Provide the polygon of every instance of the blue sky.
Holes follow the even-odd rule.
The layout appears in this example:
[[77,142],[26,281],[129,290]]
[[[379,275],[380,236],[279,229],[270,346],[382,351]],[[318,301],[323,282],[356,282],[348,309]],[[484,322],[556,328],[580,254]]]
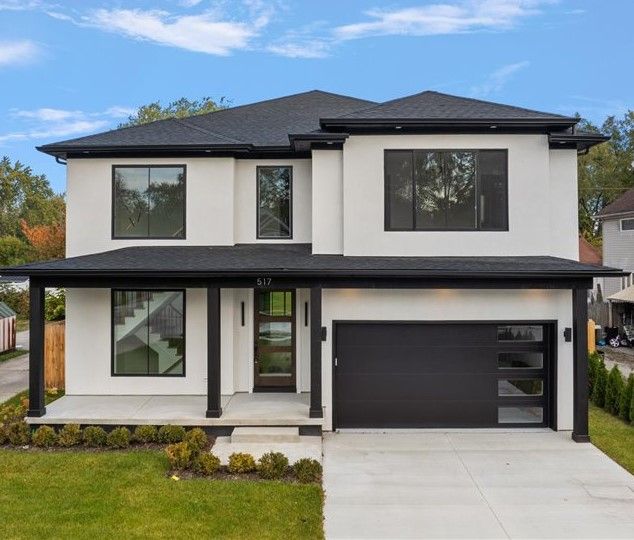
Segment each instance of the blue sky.
[[139,105],[157,100],[164,103],[180,97],[226,96],[236,105],[317,88],[381,101],[429,89],[566,114],[579,113],[599,123],[608,114],[621,115],[634,105],[633,32],[634,2],[630,0],[367,0],[181,0],[150,2],[128,0],[110,1],[0,0],[0,154],[20,160],[48,176],[56,192],[64,191],[65,168],[35,150],[34,146],[113,128]]

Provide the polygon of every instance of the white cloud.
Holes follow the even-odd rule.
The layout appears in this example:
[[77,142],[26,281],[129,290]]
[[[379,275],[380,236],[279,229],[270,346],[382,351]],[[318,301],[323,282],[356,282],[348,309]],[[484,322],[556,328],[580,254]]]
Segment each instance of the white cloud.
[[263,21],[258,21],[254,24],[218,20],[217,16],[211,13],[195,15],[174,16],[165,11],[132,9],[97,9],[82,18],[83,23],[103,30],[122,34],[132,38],[203,53],[218,55],[226,55],[235,49],[243,49],[247,47],[251,38],[256,37],[258,25]]
[[307,40],[305,41],[290,41],[271,44],[267,48],[268,51],[281,56],[285,56],[291,58],[322,58],[327,56],[331,47],[328,42],[321,40]]
[[384,35],[402,35],[421,36],[462,33],[489,30],[501,30],[513,27],[520,19],[539,13],[539,4],[552,3],[547,0],[468,0],[460,2],[431,4],[395,10],[374,9],[365,13],[371,20],[339,26],[334,29],[333,34],[339,41]]
[[530,65],[530,61],[522,61],[503,66],[490,74],[482,84],[472,87],[471,92],[475,95],[485,97],[500,92],[512,77],[518,72],[524,69]]
[[127,117],[135,112],[133,108],[121,106],[112,106],[102,111],[94,112],[87,112],[79,110],[70,110],[54,108],[41,108],[29,110],[14,109],[9,112],[11,117],[22,120],[25,124],[23,129],[0,135],[0,144],[24,140],[39,140],[66,137],[92,133],[112,126],[113,120]]
[[181,0],[179,3],[181,6],[189,8],[194,7],[201,3],[202,0]]
[[22,41],[4,42],[0,42],[0,66],[28,63],[36,58],[40,52],[40,48],[33,42],[29,40],[20,40]]

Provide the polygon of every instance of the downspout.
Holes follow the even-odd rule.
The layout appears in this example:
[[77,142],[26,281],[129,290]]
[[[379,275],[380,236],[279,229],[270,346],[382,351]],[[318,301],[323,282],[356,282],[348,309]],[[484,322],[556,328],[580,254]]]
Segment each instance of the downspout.
[[66,159],[60,158],[59,156],[55,156],[55,162],[61,165],[67,165],[67,163]]

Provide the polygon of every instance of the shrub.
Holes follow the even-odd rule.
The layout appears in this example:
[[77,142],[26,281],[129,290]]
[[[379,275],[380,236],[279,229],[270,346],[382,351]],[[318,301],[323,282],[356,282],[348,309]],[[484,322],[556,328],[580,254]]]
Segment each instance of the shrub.
[[186,432],[184,439],[185,442],[189,445],[193,452],[197,454],[204,450],[208,444],[208,438],[205,432],[200,428],[194,428]]
[[298,481],[303,483],[320,482],[322,475],[322,465],[316,460],[308,458],[302,458],[293,465],[293,471]]
[[5,436],[9,443],[15,446],[24,446],[29,444],[31,439],[31,434],[30,429],[27,423],[22,420],[20,421],[14,421],[5,425],[4,430]]
[[102,447],[106,445],[108,435],[105,430],[101,427],[97,426],[89,426],[84,429],[83,434],[83,444],[88,447]]
[[588,375],[589,391],[589,395],[592,395],[597,370],[601,361],[601,357],[596,351],[589,354],[588,359]]
[[168,425],[162,425],[158,431],[158,441],[162,443],[168,443],[166,444],[181,442],[183,441],[185,434],[185,430],[182,426]]
[[258,462],[257,470],[260,477],[266,479],[279,479],[283,477],[288,467],[289,463],[288,458],[283,453],[277,452],[270,452],[262,455]]
[[634,392],[630,403],[630,421],[634,426]]
[[82,432],[78,424],[67,424],[59,431],[58,438],[58,445],[64,447],[71,447],[80,444],[82,437]]
[[229,457],[228,470],[232,473],[247,473],[252,472],[256,470],[256,464],[253,456],[247,453],[232,453]]
[[619,407],[619,415],[624,421],[628,422],[634,419],[630,415],[630,404],[632,400],[634,393],[634,373],[631,373],[628,378],[621,393],[621,397]]
[[606,385],[605,400],[604,407],[606,411],[614,415],[618,415],[621,395],[623,388],[623,379],[619,369],[615,364],[609,373]]
[[42,425],[36,429],[32,436],[32,441],[33,445],[44,448],[48,448],[54,446],[57,442],[58,437],[55,431],[52,427],[46,425]]
[[605,365],[604,361],[600,359],[599,365],[596,370],[593,392],[591,398],[594,403],[599,407],[603,408],[605,403],[605,394],[608,375]]
[[157,441],[158,431],[156,427],[152,425],[140,425],[135,428],[133,435],[133,440],[140,443],[152,443]]
[[191,465],[193,452],[190,446],[185,442],[179,442],[168,445],[165,450],[169,460],[172,469],[177,470],[187,469]]
[[195,471],[199,473],[207,476],[212,475],[218,471],[220,467],[220,459],[212,453],[207,452],[205,453],[201,453],[196,459],[194,463],[194,467]]
[[129,429],[122,427],[117,427],[108,433],[106,443],[108,447],[115,448],[126,448],[130,445],[130,441],[131,435]]

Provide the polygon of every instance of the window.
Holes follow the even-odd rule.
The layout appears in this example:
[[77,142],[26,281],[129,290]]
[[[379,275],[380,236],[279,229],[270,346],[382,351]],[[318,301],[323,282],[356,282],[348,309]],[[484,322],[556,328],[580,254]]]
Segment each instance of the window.
[[257,237],[269,239],[292,239],[292,167],[257,167],[257,201],[258,205],[257,214]]
[[500,352],[498,355],[498,369],[543,369],[543,352]]
[[385,229],[389,231],[424,230],[486,230],[491,231],[508,230],[507,203],[507,152],[503,150],[468,150],[448,151],[426,150],[385,150]]
[[112,375],[117,376],[185,376],[185,333],[184,329],[185,313],[184,291],[146,291],[112,290],[112,320],[113,358]]
[[621,219],[620,221],[621,227],[621,231],[634,231],[634,218],[628,218],[626,219]]
[[185,166],[114,166],[113,171],[113,238],[146,238],[185,239]]
[[497,330],[498,341],[527,342],[543,342],[543,326],[519,325],[514,325],[512,326],[499,326]]

